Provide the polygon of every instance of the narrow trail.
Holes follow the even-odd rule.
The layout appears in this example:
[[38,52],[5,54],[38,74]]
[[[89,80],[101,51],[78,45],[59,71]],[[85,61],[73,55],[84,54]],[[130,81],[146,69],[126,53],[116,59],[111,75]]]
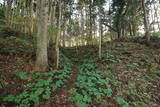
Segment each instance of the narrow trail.
[[69,90],[70,89],[75,87],[75,83],[78,75],[78,69],[77,71],[78,66],[76,62],[75,64],[73,61],[73,68],[71,73],[70,78],[65,84],[65,87],[62,87],[58,89],[54,92],[53,97],[51,97],[49,101],[46,102],[45,107],[75,107],[75,104],[69,101],[70,97],[72,97],[72,95],[68,92]]

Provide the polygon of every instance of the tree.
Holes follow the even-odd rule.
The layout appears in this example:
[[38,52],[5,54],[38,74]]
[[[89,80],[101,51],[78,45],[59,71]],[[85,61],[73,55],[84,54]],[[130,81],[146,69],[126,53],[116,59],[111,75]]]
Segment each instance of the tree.
[[37,30],[38,28],[37,37],[37,43],[36,58],[36,70],[46,70],[47,66],[48,66],[48,62],[47,47],[47,28],[48,24],[47,26],[48,20],[48,0],[38,0],[37,3],[38,1],[37,5],[38,5],[37,9],[39,10],[38,15],[38,26]]
[[99,57],[101,60],[102,56],[102,51],[101,53],[102,49],[102,31],[101,29],[102,25],[101,14],[100,15],[101,11],[100,5],[98,8],[99,10]]
[[60,59],[59,53],[60,55],[59,50],[60,41],[61,31],[61,25],[62,21],[61,23],[62,12],[61,14],[62,10],[62,5],[61,0],[59,0],[59,13],[58,26],[58,32],[56,40],[56,54],[57,58],[56,65],[57,69],[59,66],[59,57]]
[[145,34],[146,43],[149,44],[150,40],[150,35],[151,37],[149,26],[148,16],[145,4],[145,0],[141,0],[142,4],[143,14],[144,20]]
[[99,57],[101,60],[102,56],[102,47],[103,35],[103,31],[102,20],[104,17],[103,18],[104,13],[103,10],[104,12],[103,5],[105,2],[106,1],[100,0],[102,1],[98,0],[94,2],[97,6],[98,7],[98,11],[99,23]]
[[5,17],[8,23],[8,26],[10,24],[11,16],[11,9],[13,1],[14,0],[6,0],[3,2],[6,2],[5,15]]

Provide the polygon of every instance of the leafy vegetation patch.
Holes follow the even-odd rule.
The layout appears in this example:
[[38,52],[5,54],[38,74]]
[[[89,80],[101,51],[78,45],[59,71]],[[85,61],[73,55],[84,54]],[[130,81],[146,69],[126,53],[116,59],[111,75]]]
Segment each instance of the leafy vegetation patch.
[[11,72],[15,73],[16,76],[22,80],[27,80],[28,78],[27,72],[22,72],[18,70],[15,70]]
[[4,38],[0,37],[0,46],[1,44],[0,48],[1,46],[0,51],[0,53],[11,54],[16,54],[18,52],[29,54],[33,54],[32,53],[34,50],[34,45],[33,41],[28,40],[24,38],[15,36],[8,36],[10,37],[6,37]]
[[[80,59],[77,58],[77,56],[72,56],[73,61],[75,61],[81,65],[80,67],[82,71],[85,71],[85,73],[91,72],[95,73],[98,70],[105,77],[110,79],[110,83],[113,93],[112,98],[114,98],[118,104],[125,107],[126,106],[147,107],[157,105],[159,104],[159,97],[157,96],[159,92],[159,88],[157,87],[160,87],[159,82],[160,80],[158,72],[159,72],[159,65],[160,61],[159,52],[155,52],[157,54],[152,54],[157,50],[154,50],[138,43],[119,42],[117,43],[107,43],[109,44],[103,46],[102,50],[102,60],[99,60],[95,59],[99,56],[94,55],[95,51],[92,49],[87,50],[86,47],[82,48],[81,51],[83,52],[79,52]],[[86,104],[91,104],[82,100],[84,96],[83,92],[79,91],[82,90],[82,89],[76,85],[76,88],[72,90],[74,94],[72,95],[76,96],[76,94],[80,94],[82,96],[80,101],[81,101]],[[89,78],[88,74],[83,74],[83,73],[79,75],[83,77],[81,78]],[[100,104],[108,104],[108,103],[102,100],[103,101],[97,101],[99,105]],[[89,54],[87,55],[89,56],[85,57],[83,51]],[[96,101],[97,100],[95,96],[94,96],[92,100],[92,101]],[[86,80],[85,81],[86,84],[87,79],[84,79],[80,81]],[[85,63],[84,64],[83,60],[86,59]],[[72,52],[73,48],[69,51]],[[92,60],[88,60],[85,58],[91,59]],[[79,101],[73,101],[76,103]],[[87,77],[84,76],[87,75]]]
[[124,99],[120,97],[116,97],[116,101],[123,107],[129,107],[129,105]]
[[[14,102],[16,106],[17,107],[28,107],[32,105],[39,105],[41,100],[43,99],[46,100],[50,98],[52,91],[53,91],[58,88],[63,86],[64,84],[70,76],[71,66],[72,66],[71,62],[68,58],[63,55],[60,56],[63,58],[63,65],[61,66],[62,70],[56,70],[48,72],[40,72],[40,71],[35,73],[33,77],[34,81],[27,84],[27,89],[23,91],[23,92],[18,95],[9,95],[4,98],[3,97],[3,101],[8,102]],[[22,79],[24,79],[26,78],[26,74],[23,73],[18,71],[14,71],[16,75]]]
[[101,73],[100,71],[94,71],[96,66],[94,64],[90,63],[86,63],[87,62],[91,62],[85,60],[85,63],[81,65],[79,68],[80,75],[77,77],[76,88],[73,88],[69,90],[70,93],[74,95],[70,100],[74,102],[75,102],[78,107],[86,107],[91,103],[94,101],[96,101],[100,100],[105,97],[111,97],[112,95],[112,90],[109,84],[109,78],[105,78]]

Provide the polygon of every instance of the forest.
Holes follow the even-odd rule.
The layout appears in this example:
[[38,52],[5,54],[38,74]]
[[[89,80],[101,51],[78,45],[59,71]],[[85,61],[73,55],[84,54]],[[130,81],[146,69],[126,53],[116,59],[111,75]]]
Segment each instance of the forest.
[[160,107],[160,0],[0,0],[0,107]]

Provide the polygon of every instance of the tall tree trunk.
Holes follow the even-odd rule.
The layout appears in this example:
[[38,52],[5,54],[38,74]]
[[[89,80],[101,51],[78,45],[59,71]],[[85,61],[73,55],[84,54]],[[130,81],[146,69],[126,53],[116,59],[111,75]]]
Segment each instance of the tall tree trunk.
[[103,30],[104,30],[102,25],[102,21],[100,25],[102,27],[100,28],[101,30],[100,34],[101,32],[101,41],[103,44]]
[[64,17],[64,23],[63,36],[63,47],[65,47],[65,45],[66,33],[67,26],[66,25],[66,19]]
[[82,7],[81,12],[81,31],[80,29],[81,33],[81,37],[84,38],[84,27],[85,23],[83,22],[85,22],[84,17],[84,12]]
[[160,23],[158,19],[159,19],[158,14],[158,10],[154,4],[154,6],[155,16],[153,17],[156,17],[157,20],[154,20],[158,22],[156,22],[158,26],[158,30],[160,31]]
[[151,16],[152,24],[151,22],[152,31],[156,32],[155,25],[156,21],[154,15],[152,8],[152,6],[150,6],[151,10]]
[[102,27],[101,29],[102,25],[102,20],[101,19],[100,10],[101,10],[99,6],[99,57],[101,60],[102,56],[102,51],[101,53],[102,49],[102,29],[101,31]]
[[52,0],[53,4],[52,3],[52,8],[51,19],[52,19],[51,23],[52,25],[56,25],[56,16],[55,18],[56,10],[56,6],[57,2],[54,0]]
[[147,12],[145,4],[145,0],[142,0],[142,6],[144,17],[144,23],[145,31],[145,35],[146,43],[149,44],[150,42],[150,33],[149,24]]
[[[57,27],[56,24],[56,16],[55,18],[56,14],[55,16],[56,12],[56,7],[57,3],[56,0],[52,0],[52,4],[51,7],[52,5],[50,18],[51,20],[51,26],[55,28]],[[56,39],[54,34],[55,34],[54,32],[51,36],[50,34],[51,38],[50,36],[51,41],[50,42],[52,45],[55,44]]]
[[10,26],[10,25],[11,21],[10,23],[11,19],[11,8],[13,0],[5,0],[6,2],[5,15],[5,16],[8,26]]
[[63,1],[60,0],[59,3],[59,13],[58,26],[58,32],[56,40],[56,53],[57,57],[56,66],[58,69],[59,65],[59,58],[60,60],[59,53],[59,42],[61,34],[61,20],[62,12],[61,14],[62,10],[62,3],[61,2]]
[[[30,12],[31,12],[30,16],[31,18],[31,22],[29,30],[29,34],[31,35],[32,34],[34,30],[35,24],[34,20],[35,18],[36,7],[34,6],[36,6],[36,2],[33,0],[32,1],[30,7]],[[38,4],[37,3],[37,5],[38,5]]]
[[47,47],[47,30],[48,24],[47,26],[48,18],[48,0],[39,0],[36,2],[40,2],[36,4],[40,4],[38,16],[39,20],[38,18],[38,26],[37,39],[37,43],[36,58],[36,68],[37,72],[39,70],[46,70],[46,69],[48,65]]
[[137,35],[136,26],[135,22],[133,20],[132,24],[133,36],[136,36]]
[[[120,17],[122,16],[118,15],[120,16],[116,18],[116,25],[118,37],[119,40],[122,36],[122,28],[121,24],[120,20],[121,22]],[[120,12],[119,13],[120,15]]]
[[92,0],[89,0],[89,16],[90,14],[89,19],[89,29],[90,27],[89,32],[89,41],[90,43],[88,44],[92,44],[93,40],[92,39]]
[[118,24],[117,27],[118,38],[119,40],[122,36],[122,29],[120,24]]
[[129,23],[129,30],[130,36],[133,36],[132,31],[132,25],[133,24]]
[[90,36],[89,32],[90,28],[88,20],[89,20],[88,16],[89,12],[88,14],[89,11],[87,7],[85,7],[85,15],[86,23],[85,21],[86,29],[85,27],[86,33],[86,40],[87,44],[85,45],[89,45],[90,40],[89,36],[90,38]]

